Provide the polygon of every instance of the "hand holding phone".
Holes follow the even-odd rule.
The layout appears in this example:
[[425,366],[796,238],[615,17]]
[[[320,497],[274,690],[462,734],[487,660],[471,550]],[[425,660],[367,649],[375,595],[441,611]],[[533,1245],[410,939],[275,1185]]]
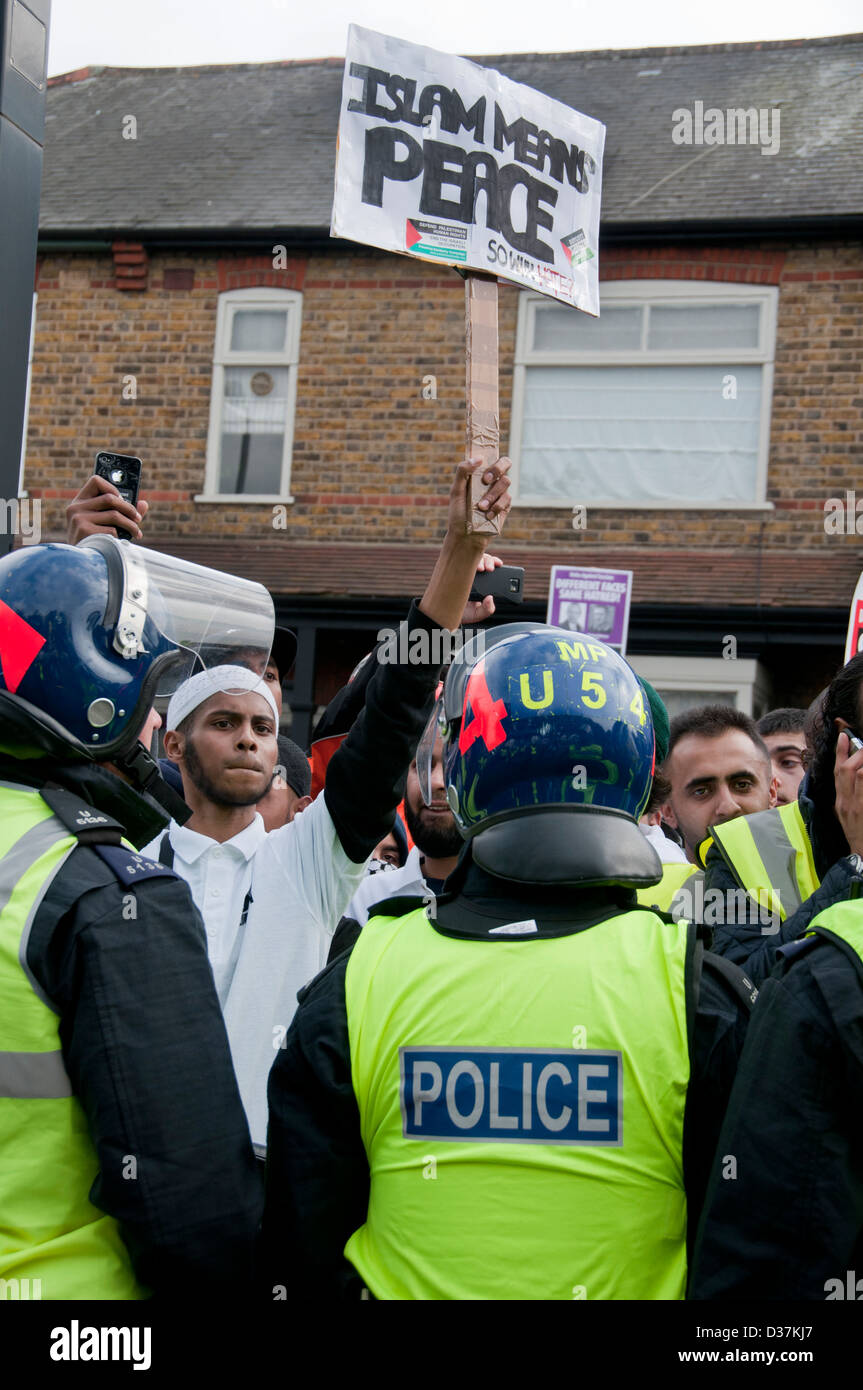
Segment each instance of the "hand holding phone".
[[121,497],[115,484],[103,476],[93,474],[66,508],[67,538],[69,544],[75,545],[88,536],[96,534],[105,534],[125,539],[142,539],[140,523],[148,511],[148,502],[139,500],[136,505]]
[[135,508],[139,491],[142,463],[141,459],[108,451],[100,451],[96,456],[94,472],[96,476],[105,478],[115,486],[120,496]]
[[470,595],[470,601],[480,601],[488,595],[492,595],[497,600],[512,604],[520,604],[523,600],[524,567],[502,565],[496,568],[479,573],[475,577]]
[[834,770],[835,798],[834,812],[852,852],[863,856],[863,766],[851,767],[852,763],[863,750],[863,741],[847,726],[839,732],[845,734],[848,741],[848,751],[843,755],[838,738]]

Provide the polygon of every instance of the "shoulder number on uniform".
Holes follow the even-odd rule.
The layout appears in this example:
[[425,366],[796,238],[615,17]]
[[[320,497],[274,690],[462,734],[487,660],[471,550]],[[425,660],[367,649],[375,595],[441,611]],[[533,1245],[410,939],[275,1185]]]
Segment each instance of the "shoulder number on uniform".
[[174,870],[144,857],[136,852],[123,846],[95,844],[92,849],[116,875],[120,882],[125,885],[132,885],[146,879],[161,877],[177,878]]

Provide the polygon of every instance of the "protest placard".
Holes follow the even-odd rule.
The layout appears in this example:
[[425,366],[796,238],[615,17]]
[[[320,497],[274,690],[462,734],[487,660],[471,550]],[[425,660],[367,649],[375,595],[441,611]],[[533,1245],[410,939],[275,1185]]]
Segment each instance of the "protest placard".
[[547,617],[548,624],[596,637],[625,656],[627,642],[632,581],[632,571],[614,571],[589,567],[553,566],[551,572]]
[[331,235],[458,267],[480,270],[546,294],[594,315],[598,314],[598,241],[604,125],[568,106],[478,64],[352,25],[349,32],[340,117]]
[[[349,30],[339,125],[331,235],[458,268],[466,277],[466,453],[492,463],[499,453],[497,278],[507,279],[597,316],[599,309],[597,256],[604,125],[557,101],[472,62],[352,25]],[[472,479],[465,523],[467,530],[498,533],[502,522],[485,518],[476,505],[483,489],[479,475]]]

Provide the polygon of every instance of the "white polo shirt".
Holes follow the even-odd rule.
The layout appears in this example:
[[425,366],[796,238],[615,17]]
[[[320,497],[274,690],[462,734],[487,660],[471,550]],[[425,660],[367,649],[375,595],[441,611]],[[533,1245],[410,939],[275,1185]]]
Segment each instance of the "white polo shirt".
[[[239,1087],[255,1146],[266,1145],[268,1073],[295,1012],[297,992],[324,967],[334,929],[365,873],[365,863],[352,864],[342,848],[322,794],[289,824],[267,833],[260,815],[233,839],[222,843],[171,822],[168,832],[174,852],[174,870],[187,882],[205,923],[210,961],[226,1026]],[[144,856],[158,860],[161,835],[140,851]],[[240,924],[249,894],[245,924]]]

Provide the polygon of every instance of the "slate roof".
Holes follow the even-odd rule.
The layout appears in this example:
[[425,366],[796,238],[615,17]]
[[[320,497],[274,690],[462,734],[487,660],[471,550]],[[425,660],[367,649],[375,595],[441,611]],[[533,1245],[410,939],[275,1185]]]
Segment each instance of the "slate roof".
[[[802,217],[833,218],[863,215],[863,33],[835,38],[629,51],[494,56],[478,60],[606,122],[607,130],[602,225],[606,234],[714,223],[775,224]],[[171,69],[92,68],[50,80],[40,225],[42,233],[106,235],[194,231],[320,234],[329,226],[343,59]],[[780,152],[764,156],[758,146],[676,146],[671,140],[672,111],[699,102],[722,109],[780,107]],[[137,140],[122,139],[123,116],[137,117]]]

